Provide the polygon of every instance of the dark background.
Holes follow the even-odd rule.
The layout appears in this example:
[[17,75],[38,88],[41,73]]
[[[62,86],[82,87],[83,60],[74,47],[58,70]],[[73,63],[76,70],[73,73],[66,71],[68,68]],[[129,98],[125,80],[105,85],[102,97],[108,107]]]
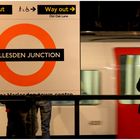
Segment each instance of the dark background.
[[81,1],[80,4],[80,25],[81,31],[91,30],[92,31],[139,31],[140,29],[140,1]]

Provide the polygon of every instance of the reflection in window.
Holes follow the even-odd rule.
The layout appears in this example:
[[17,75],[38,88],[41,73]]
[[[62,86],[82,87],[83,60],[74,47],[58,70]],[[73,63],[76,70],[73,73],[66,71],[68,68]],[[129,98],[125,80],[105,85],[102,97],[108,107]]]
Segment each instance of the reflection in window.
[[[136,87],[136,83],[137,85],[138,80],[140,77],[140,55],[122,55],[120,61],[121,62],[120,65],[120,77],[121,75],[120,79],[121,95],[136,95],[140,94],[137,90]],[[140,100],[122,100],[119,102],[126,104],[131,104],[138,103],[139,105],[140,101]]]
[[[99,71],[94,70],[92,71],[85,70],[81,71],[81,95],[97,95],[99,94],[99,90],[100,78]],[[97,100],[84,100],[80,102],[82,103],[80,104],[97,104],[100,102]]]
[[[99,71],[95,70],[82,70],[81,73],[81,95],[98,95],[100,91],[99,84],[100,86],[100,75]],[[99,101],[97,100],[82,100],[81,99],[80,104],[86,105],[90,105],[91,103],[91,105],[95,104],[93,105],[99,104]],[[72,101],[53,101],[53,105],[72,105],[75,103]]]

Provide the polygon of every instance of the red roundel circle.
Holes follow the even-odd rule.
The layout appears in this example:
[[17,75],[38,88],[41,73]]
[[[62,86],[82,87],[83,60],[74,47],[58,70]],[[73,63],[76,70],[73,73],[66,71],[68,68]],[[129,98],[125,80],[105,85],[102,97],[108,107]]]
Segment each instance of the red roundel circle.
[[[35,25],[31,24],[19,24],[12,26],[5,30],[0,36],[0,49],[6,49],[7,44],[15,37],[19,36],[20,35],[30,35],[36,37],[43,45],[45,49],[54,49],[56,48],[54,42],[51,37],[46,31],[39,27]],[[51,73],[53,70],[55,65],[55,61],[45,61],[42,67],[36,72],[30,75],[23,75],[17,74],[10,69],[7,65],[6,62],[0,62],[0,67],[1,65],[0,72],[1,76],[6,80],[11,83],[15,85],[22,86],[31,86],[39,83],[46,79]]]

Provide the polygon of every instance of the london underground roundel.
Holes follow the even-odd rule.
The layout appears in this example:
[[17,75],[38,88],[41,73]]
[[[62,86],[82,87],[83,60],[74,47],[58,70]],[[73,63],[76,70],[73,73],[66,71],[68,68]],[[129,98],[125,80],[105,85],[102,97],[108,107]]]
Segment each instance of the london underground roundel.
[[[33,36],[39,40],[42,44],[44,47],[44,49],[54,49],[56,48],[54,42],[51,37],[46,31],[39,27],[35,25],[31,24],[17,24],[15,25],[10,27],[3,32],[0,36],[0,49],[6,49],[8,43],[14,38],[20,35],[29,35]],[[36,72],[32,74],[28,75],[24,75],[18,74],[13,71],[7,66],[6,62],[2,61],[4,62],[0,62],[0,75],[6,80],[11,83],[15,85],[22,86],[31,86],[39,83],[46,79],[50,75],[53,70],[55,66],[56,61],[45,61],[42,67]]]

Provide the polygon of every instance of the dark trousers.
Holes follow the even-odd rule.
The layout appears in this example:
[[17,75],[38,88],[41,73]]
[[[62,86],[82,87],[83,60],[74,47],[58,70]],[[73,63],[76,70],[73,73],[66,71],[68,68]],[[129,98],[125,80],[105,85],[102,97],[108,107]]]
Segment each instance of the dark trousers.
[[28,117],[29,112],[33,113],[32,111],[36,109],[32,109],[35,107],[35,104],[28,104],[28,102],[21,102],[23,103],[17,102],[12,102],[14,103],[10,103],[6,104],[7,114],[8,121],[7,126],[7,138],[19,138],[17,139],[25,138],[23,139],[28,138],[35,138],[34,125],[34,119],[33,119],[34,117],[32,119],[32,116],[35,116],[35,115],[30,114],[31,118],[29,120]]
[[25,131],[27,130],[26,127],[26,119],[27,113],[25,112],[18,111],[18,112],[14,110],[12,111],[7,112],[8,123],[7,128],[7,138],[27,138],[26,135],[27,132]]

